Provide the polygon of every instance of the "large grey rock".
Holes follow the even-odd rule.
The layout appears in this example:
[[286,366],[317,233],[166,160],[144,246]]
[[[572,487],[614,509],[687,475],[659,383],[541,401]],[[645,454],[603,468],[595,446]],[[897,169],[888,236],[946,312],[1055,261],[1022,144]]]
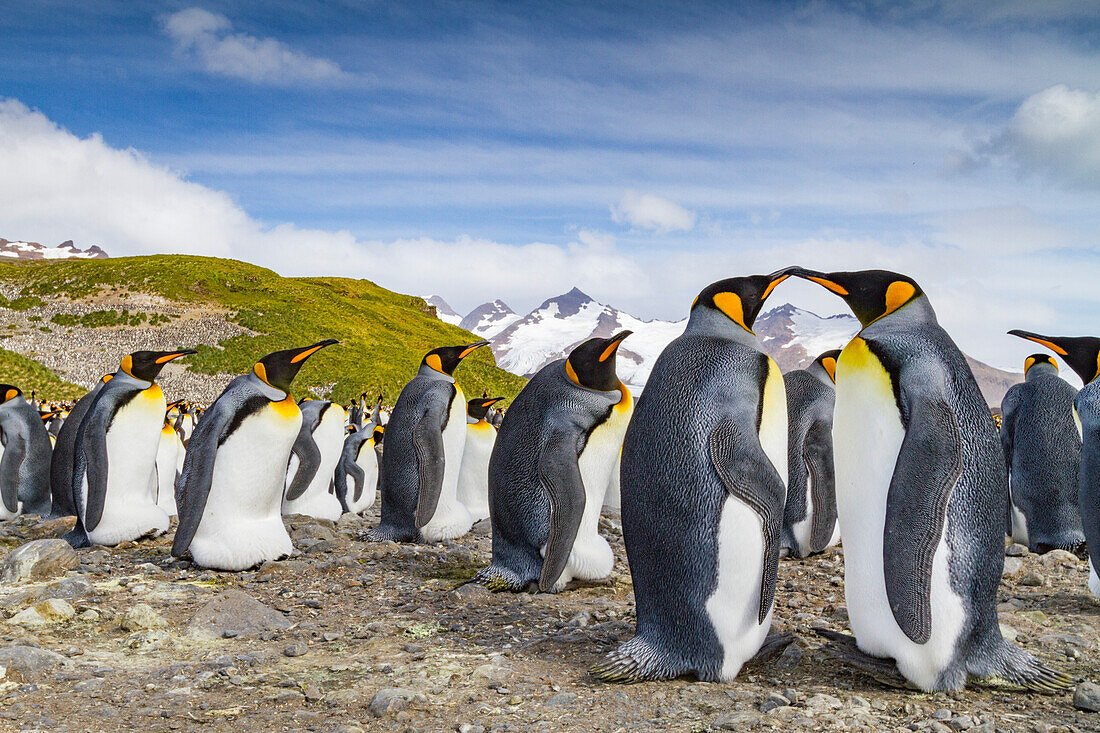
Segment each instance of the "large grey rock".
[[378,691],[374,696],[369,707],[372,714],[376,717],[382,717],[387,714],[403,710],[407,705],[407,701],[413,698],[415,694],[413,691],[403,688],[386,688]]
[[192,638],[203,640],[215,640],[224,638],[227,631],[236,632],[237,637],[254,636],[264,632],[285,630],[292,625],[281,613],[240,591],[234,590],[227,590],[203,607],[194,615],[185,632]]
[[1073,695],[1073,704],[1076,709],[1092,712],[1100,712],[1100,685],[1087,681],[1079,683]]
[[65,540],[55,539],[44,539],[29,542],[17,548],[6,556],[0,569],[0,580],[7,583],[46,580],[78,566],[78,558],[75,551]]
[[18,645],[14,645],[0,648],[0,665],[6,668],[9,672],[16,671],[28,678],[32,678],[48,670],[66,663],[67,659],[63,656],[54,652],[33,647]]

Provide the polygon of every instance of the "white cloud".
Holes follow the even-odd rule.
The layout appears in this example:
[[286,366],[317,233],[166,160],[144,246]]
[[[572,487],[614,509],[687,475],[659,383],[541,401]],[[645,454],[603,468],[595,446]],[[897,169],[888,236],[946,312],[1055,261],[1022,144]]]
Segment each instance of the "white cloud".
[[174,41],[179,52],[195,60],[208,72],[258,83],[286,84],[300,82],[329,82],[343,80],[349,76],[334,62],[302,53],[273,38],[259,38],[241,33],[232,33],[232,25],[227,17],[198,8],[189,8],[172,14],[164,19],[164,30]]
[[696,225],[696,214],[669,200],[652,194],[645,194],[629,190],[622,198],[618,204],[611,207],[611,214],[614,222],[627,225],[639,229],[647,229],[664,233],[675,231],[689,231]]
[[238,258],[291,275],[338,275],[369,278],[388,288],[407,293],[440,292],[458,308],[482,302],[488,293],[521,303],[576,286],[609,300],[638,296],[650,289],[648,276],[638,264],[618,253],[612,236],[581,229],[574,241],[562,246],[538,242],[515,246],[463,235],[447,242],[427,237],[362,241],[347,232],[304,229],[287,223],[271,227],[251,217],[226,194],[186,180],[170,169],[156,166],[137,151],[112,149],[98,134],[81,139],[16,100],[0,100],[0,169],[10,173],[0,177],[0,236],[31,239],[51,243],[72,239],[84,245],[99,244],[114,256],[159,253],[181,253]]
[[1062,84],[1045,89],[1027,98],[1018,108],[999,141],[1024,169],[1042,171],[1054,177],[1090,187],[1100,187],[1100,93],[1075,89]]

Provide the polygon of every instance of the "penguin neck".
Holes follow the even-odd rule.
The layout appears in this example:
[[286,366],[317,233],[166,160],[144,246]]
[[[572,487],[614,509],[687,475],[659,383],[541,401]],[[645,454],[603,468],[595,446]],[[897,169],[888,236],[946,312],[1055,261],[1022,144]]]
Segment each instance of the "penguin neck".
[[466,419],[467,423],[473,425],[483,421],[484,420],[467,415]]
[[691,314],[687,325],[685,329],[685,333],[714,336],[734,341],[762,352],[763,348],[758,337],[750,331],[731,320],[725,315],[707,307],[697,307]]
[[255,388],[262,394],[273,402],[280,402],[284,400],[288,397],[287,393],[263,381],[252,371],[247,377]]
[[896,327],[908,327],[931,323],[938,325],[938,321],[934,310],[925,295],[921,294],[895,311],[891,312],[864,326],[860,333],[868,333],[874,328],[882,327],[889,329]]
[[828,387],[835,389],[835,384],[824,367],[820,363],[815,361],[808,367],[807,367],[805,371],[810,374]]
[[108,384],[118,384],[137,388],[143,390],[148,389],[152,386],[153,382],[137,378],[120,369],[114,375]]
[[441,381],[445,381],[454,384],[456,380],[453,376],[440,372],[423,363],[418,370],[417,377],[423,377]]
[[1025,376],[1025,382],[1030,382],[1045,377],[1058,377],[1058,369],[1051,364],[1047,363],[1039,363],[1033,365],[1027,372]]

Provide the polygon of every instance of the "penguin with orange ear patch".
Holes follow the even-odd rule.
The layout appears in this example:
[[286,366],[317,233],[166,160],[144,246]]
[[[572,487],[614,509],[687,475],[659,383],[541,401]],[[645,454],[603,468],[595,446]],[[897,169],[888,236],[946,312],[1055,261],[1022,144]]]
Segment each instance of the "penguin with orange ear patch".
[[112,546],[153,533],[164,533],[169,527],[169,515],[158,505],[149,488],[154,471],[166,409],[165,397],[155,380],[166,363],[196,352],[190,348],[171,351],[138,351],[124,357],[111,380],[103,384],[77,429],[74,446],[71,490],[78,520],[74,529],[66,538],[74,546],[93,544]]
[[493,536],[491,565],[478,573],[477,580],[492,590],[559,592],[571,579],[600,580],[609,577],[615,558],[606,540],[598,534],[598,521],[606,492],[633,409],[633,396],[616,374],[616,350],[631,331],[623,331],[608,338],[591,338],[575,348],[566,359],[551,362],[534,375],[510,406],[498,434],[488,466],[488,494]]
[[837,528],[832,436],[832,426],[835,391],[834,377],[840,350],[831,350],[822,354],[804,370],[794,370],[784,375],[788,407],[788,483],[784,513],[782,547],[795,557],[802,558],[821,552],[838,542],[840,538]]
[[272,352],[258,361],[250,373],[235,378],[202,415],[192,435],[175,492],[179,521],[171,552],[178,558],[189,552],[196,566],[236,572],[289,555],[293,547],[281,518],[284,484],[291,452],[302,425],[302,413],[290,394],[290,385],[308,358],[338,341],[329,339],[304,347]]
[[417,374],[403,389],[386,424],[384,449],[382,453],[381,486],[382,503],[380,525],[364,534],[368,541],[436,542],[461,536],[472,527],[473,517],[457,497],[457,487],[466,435],[466,398],[452,375],[463,359],[490,342],[480,341],[465,345],[438,348],[429,352],[423,359]]
[[1089,590],[1100,598],[1100,524],[1100,337],[1087,337],[1044,336],[1027,331],[1013,330],[1008,333],[1039,343],[1061,357],[1080,377],[1084,385],[1074,399],[1074,417],[1082,442],[1078,486],[1080,516],[1090,558]]

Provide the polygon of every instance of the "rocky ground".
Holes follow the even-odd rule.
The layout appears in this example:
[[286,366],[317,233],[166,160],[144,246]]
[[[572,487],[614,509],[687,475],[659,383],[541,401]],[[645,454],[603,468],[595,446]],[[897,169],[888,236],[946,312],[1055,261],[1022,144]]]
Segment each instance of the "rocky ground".
[[[99,731],[140,730],[325,731],[528,731],[769,730],[1090,731],[1100,729],[1100,715],[1074,706],[1100,708],[1100,687],[1049,696],[976,688],[952,695],[890,690],[829,660],[810,627],[846,628],[841,550],[804,561],[782,560],[774,627],[797,634],[798,641],[772,662],[747,669],[729,685],[683,681],[618,686],[599,683],[586,670],[633,631],[633,598],[617,519],[601,521],[619,559],[609,584],[572,587],[557,595],[494,595],[477,585],[458,586],[488,561],[491,541],[484,526],[460,540],[430,547],[359,543],[354,537],[377,522],[376,514],[366,519],[346,517],[336,524],[300,517],[287,518],[297,556],[244,573],[213,573],[170,558],[168,538],[70,552],[64,544],[27,542],[62,533],[61,521],[37,523],[27,518],[5,523],[0,532],[5,554],[0,563],[0,667],[0,730]],[[1009,548],[999,608],[1005,632],[1041,659],[1088,680],[1100,679],[1100,604],[1086,590],[1087,564],[1064,552],[1034,557],[1017,546]]]
[[[67,381],[89,388],[105,374],[117,370],[120,357],[135,350],[168,350],[191,347],[197,344],[214,344],[250,331],[228,320],[229,313],[204,306],[183,308],[157,296],[141,293],[118,293],[104,292],[90,298],[73,301],[63,297],[52,297],[43,305],[24,310],[0,309],[0,346],[37,360]],[[212,402],[235,375],[208,375],[191,372],[182,363],[168,364],[157,379],[169,400],[184,398],[203,403]],[[94,311],[123,310],[169,316],[172,321],[156,325],[100,327],[62,326],[50,321],[57,314],[82,316]],[[0,295],[11,298],[18,296],[20,289],[8,283],[0,287]]]

